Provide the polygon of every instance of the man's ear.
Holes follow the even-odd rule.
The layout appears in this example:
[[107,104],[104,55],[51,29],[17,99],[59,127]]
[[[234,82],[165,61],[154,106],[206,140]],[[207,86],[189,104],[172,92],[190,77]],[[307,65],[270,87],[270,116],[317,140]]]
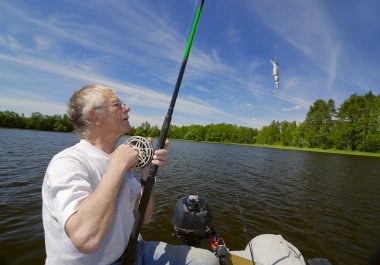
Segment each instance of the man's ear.
[[97,127],[98,125],[99,127],[100,122],[98,118],[94,109],[89,109],[87,113],[88,120],[89,120],[92,125]]

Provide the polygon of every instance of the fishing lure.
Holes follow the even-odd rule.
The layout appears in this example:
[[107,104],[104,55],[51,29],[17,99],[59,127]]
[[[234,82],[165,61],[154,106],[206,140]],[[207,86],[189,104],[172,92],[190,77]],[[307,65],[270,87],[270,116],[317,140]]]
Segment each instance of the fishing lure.
[[278,61],[274,60],[270,60],[270,61],[273,66],[272,74],[273,78],[274,81],[277,89],[279,89],[280,75],[279,69],[279,65]]

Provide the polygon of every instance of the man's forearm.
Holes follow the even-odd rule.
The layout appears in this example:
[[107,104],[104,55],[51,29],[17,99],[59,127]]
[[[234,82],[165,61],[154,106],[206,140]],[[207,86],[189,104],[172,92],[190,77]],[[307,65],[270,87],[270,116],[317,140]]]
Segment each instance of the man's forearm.
[[108,172],[103,177],[98,186],[91,195],[81,202],[77,212],[68,219],[65,225],[66,232],[75,246],[76,246],[79,251],[86,253],[90,253],[96,251],[108,230],[112,222],[120,187],[122,183],[122,174],[118,174],[121,176],[115,176],[114,172]]

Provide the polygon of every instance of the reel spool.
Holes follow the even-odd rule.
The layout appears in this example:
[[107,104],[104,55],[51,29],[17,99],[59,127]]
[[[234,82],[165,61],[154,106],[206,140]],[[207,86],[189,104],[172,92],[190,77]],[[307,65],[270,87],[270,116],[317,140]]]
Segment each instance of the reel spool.
[[145,138],[140,136],[133,136],[128,139],[125,143],[126,144],[133,148],[133,149],[138,151],[139,155],[139,160],[136,166],[134,167],[139,168],[143,168],[150,164],[153,158],[153,147],[151,142]]

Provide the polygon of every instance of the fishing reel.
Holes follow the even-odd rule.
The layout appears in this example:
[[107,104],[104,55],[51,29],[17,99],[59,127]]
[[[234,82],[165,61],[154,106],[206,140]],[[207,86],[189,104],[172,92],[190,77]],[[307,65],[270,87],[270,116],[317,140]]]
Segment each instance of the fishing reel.
[[126,140],[125,144],[128,145],[135,150],[138,151],[139,156],[139,160],[135,167],[136,168],[143,168],[150,164],[153,158],[153,147],[151,142],[145,138],[140,136],[134,136]]

